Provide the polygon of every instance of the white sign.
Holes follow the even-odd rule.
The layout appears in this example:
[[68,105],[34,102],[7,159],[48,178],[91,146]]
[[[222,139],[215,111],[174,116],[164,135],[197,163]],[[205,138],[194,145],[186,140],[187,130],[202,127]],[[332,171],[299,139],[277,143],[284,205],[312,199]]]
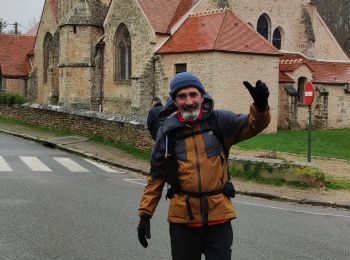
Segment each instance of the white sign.
[[305,92],[305,96],[308,97],[312,97],[313,96],[313,92]]

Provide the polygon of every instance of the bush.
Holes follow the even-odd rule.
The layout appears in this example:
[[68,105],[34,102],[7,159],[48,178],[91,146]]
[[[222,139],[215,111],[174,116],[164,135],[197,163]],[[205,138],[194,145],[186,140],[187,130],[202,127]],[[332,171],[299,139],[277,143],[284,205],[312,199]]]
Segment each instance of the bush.
[[0,104],[5,105],[12,106],[16,104],[22,104],[28,101],[27,100],[24,96],[23,96],[15,94],[7,93],[0,93]]

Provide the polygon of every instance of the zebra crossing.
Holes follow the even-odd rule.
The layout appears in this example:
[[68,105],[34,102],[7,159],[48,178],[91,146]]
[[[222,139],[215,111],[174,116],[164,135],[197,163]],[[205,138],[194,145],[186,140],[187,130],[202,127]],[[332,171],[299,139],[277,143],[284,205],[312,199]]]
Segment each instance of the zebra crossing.
[[[102,171],[110,173],[124,173],[123,171],[119,171],[107,166],[88,159],[81,159],[77,158],[73,159],[68,157],[60,157],[56,156],[50,157],[28,156],[17,156],[14,158],[8,158],[4,156],[0,156],[0,172],[12,172],[16,170],[14,169],[19,162],[23,164],[26,169],[33,172],[52,172],[53,168],[57,169],[61,168],[60,167],[66,171],[78,173],[93,172],[98,171]],[[50,163],[47,162],[50,161]]]

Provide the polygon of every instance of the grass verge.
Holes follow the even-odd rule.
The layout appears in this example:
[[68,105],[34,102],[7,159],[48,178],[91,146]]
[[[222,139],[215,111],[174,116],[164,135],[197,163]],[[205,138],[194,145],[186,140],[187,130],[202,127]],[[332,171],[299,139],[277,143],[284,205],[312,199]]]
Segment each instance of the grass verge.
[[327,175],[326,176],[326,188],[336,190],[350,190],[350,181],[349,179],[335,178],[331,176]]
[[[285,152],[299,154],[304,154],[306,157],[307,151],[307,130],[278,130],[277,134],[271,134],[259,135],[236,145],[237,147],[250,150],[265,150]],[[312,155],[349,160],[350,160],[350,137],[350,127],[345,129],[332,129],[312,130]]]

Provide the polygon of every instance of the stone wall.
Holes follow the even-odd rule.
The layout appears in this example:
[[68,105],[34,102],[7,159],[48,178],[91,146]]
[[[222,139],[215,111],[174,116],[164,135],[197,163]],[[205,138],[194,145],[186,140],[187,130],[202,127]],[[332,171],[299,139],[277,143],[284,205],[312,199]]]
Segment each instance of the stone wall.
[[318,188],[325,187],[326,182],[325,175],[318,166],[312,163],[297,161],[289,161],[276,159],[249,157],[235,156],[230,156],[229,160],[230,172],[231,175],[244,178],[250,180],[276,180],[283,183],[294,184],[303,184],[312,187],[316,187]]
[[[200,78],[209,94],[213,97],[215,104],[215,108],[220,109],[225,109],[239,113],[245,114],[249,113],[249,106],[253,101],[249,93],[241,82],[248,80],[254,85],[258,79],[265,81],[269,88],[270,92],[269,104],[271,108],[272,118],[270,125],[264,132],[277,132],[278,102],[278,57],[234,53],[204,52],[202,53],[196,53],[172,55],[162,55],[165,72],[169,80],[175,75],[174,66],[177,63],[187,63],[187,71],[195,73]],[[169,91],[169,83],[167,83],[166,91]]]
[[11,107],[1,106],[0,111],[0,115],[18,120],[24,121],[36,125],[44,126],[56,129],[64,129],[85,136],[101,136],[107,140],[111,141],[120,142],[133,146],[142,151],[151,149],[153,146],[153,141],[150,136],[148,131],[145,127],[145,121],[139,118],[133,117],[128,117],[109,114],[70,109],[65,109],[55,106],[33,104],[29,106]]
[[[140,87],[138,79],[140,79],[146,68],[148,67],[154,53],[156,44],[156,35],[152,27],[146,18],[141,8],[136,0],[131,0],[127,4],[123,1],[112,1],[104,26],[105,31],[104,36],[105,49],[104,50],[104,101],[103,103],[104,111],[130,114],[137,113],[147,108],[142,107],[141,97],[142,93],[138,93]],[[115,38],[118,27],[121,23],[125,24],[131,36],[132,66],[131,72],[132,80],[128,81],[115,81]],[[152,97],[146,97],[151,100]],[[151,90],[153,86],[149,86]]]
[[59,104],[76,108],[80,108],[91,109],[92,88],[93,84],[94,70],[95,46],[102,34],[102,28],[93,26],[75,25],[67,25],[60,28],[60,45],[59,68],[60,73],[59,88]]
[[323,85],[329,93],[328,102],[328,128],[350,128],[350,93],[344,93],[344,85]]
[[24,79],[13,79],[3,78],[3,80],[2,91],[5,92],[9,93],[18,94],[24,96],[26,91],[26,80]]
[[43,103],[50,103],[50,92],[49,79],[47,83],[43,83],[44,51],[44,40],[47,33],[50,33],[53,37],[57,31],[57,24],[54,16],[52,12],[51,1],[45,1],[44,11],[43,11],[40,23],[40,26],[37,35],[34,50],[35,55],[34,64],[34,69],[36,72],[36,77],[35,84],[30,85],[31,90],[35,98],[35,93],[37,93],[37,97],[36,102]]
[[297,122],[297,111],[298,107],[297,100],[298,99],[297,92],[293,86],[293,85],[289,83],[287,84],[280,84],[279,87],[279,104],[278,127],[280,128],[295,129],[300,127]]
[[[238,16],[248,23],[252,24],[254,28],[256,28],[258,19],[264,13],[268,15],[271,20],[271,35],[276,28],[278,27],[282,28],[282,49],[291,52],[301,52],[312,55],[316,58],[335,60],[342,60],[346,59],[344,52],[340,49],[338,44],[327,28],[325,26],[317,13],[315,6],[308,4],[308,1],[302,0],[262,0],[258,1],[254,0],[229,0],[229,4]],[[306,10],[310,19],[311,23],[306,23],[303,19],[303,10]],[[314,33],[315,39],[315,43],[309,41],[308,31]]]
[[348,61],[349,59],[336,40],[324,22],[319,14],[315,10],[313,14],[312,20],[315,34],[316,40],[314,47],[315,58],[319,59],[332,60],[341,60]]

